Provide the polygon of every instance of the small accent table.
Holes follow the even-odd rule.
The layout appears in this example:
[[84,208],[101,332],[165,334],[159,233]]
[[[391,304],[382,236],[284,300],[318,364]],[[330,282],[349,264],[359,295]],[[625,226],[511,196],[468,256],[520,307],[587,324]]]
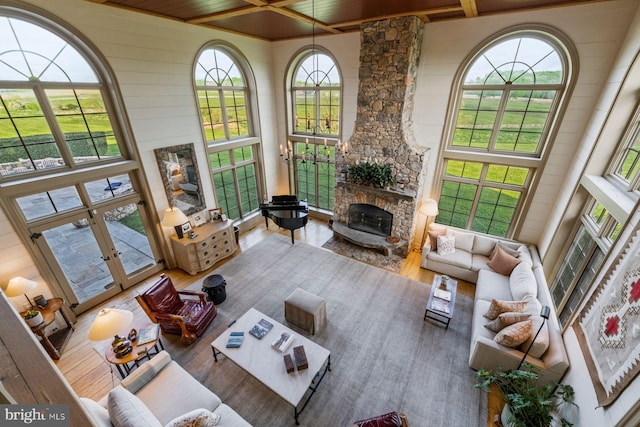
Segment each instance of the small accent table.
[[[34,333],[41,337],[41,342],[52,359],[59,360],[63,349],[69,339],[74,327],[62,309],[64,302],[63,298],[50,298],[44,307],[34,307],[34,309],[40,311],[43,318],[43,322],[30,328]],[[48,336],[46,334],[46,327],[50,325],[54,320],[59,310],[67,326],[66,328],[59,330]],[[24,316],[24,312],[20,314]]]
[[[164,347],[158,330],[158,335],[156,339],[142,344],[138,345],[137,340],[131,341],[132,351],[124,357],[117,359],[110,342],[105,351],[105,357],[108,362],[115,365],[123,379],[131,372],[133,368],[139,366],[144,359],[150,360],[151,356],[160,352]],[[146,323],[132,326],[139,333],[142,329],[155,326],[155,328],[159,325]]]
[[450,278],[447,282],[446,289],[440,289],[440,285],[442,282],[442,278],[440,275],[436,275],[433,282],[428,300],[425,309],[424,320],[429,319],[445,324],[447,329],[453,316],[455,306],[455,302],[457,287],[457,281]]

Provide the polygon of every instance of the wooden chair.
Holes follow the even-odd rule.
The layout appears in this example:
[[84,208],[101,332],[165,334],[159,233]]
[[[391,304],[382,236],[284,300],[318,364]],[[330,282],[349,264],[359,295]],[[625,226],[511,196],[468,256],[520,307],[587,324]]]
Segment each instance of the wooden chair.
[[162,274],[160,279],[142,294],[135,297],[152,322],[159,324],[164,333],[181,335],[181,342],[186,345],[193,343],[205,330],[217,314],[216,306],[211,302],[205,300],[205,293],[184,290],[180,291],[176,290],[170,278]]

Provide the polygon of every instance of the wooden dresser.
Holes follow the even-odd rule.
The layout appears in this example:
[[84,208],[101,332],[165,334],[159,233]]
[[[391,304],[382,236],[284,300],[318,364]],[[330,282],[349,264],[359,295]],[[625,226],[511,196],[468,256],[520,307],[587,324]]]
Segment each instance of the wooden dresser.
[[218,261],[233,254],[236,249],[236,244],[234,234],[232,221],[213,221],[193,229],[197,236],[193,239],[186,236],[179,240],[175,234],[171,236],[172,247],[179,267],[192,275],[210,268],[215,265]]

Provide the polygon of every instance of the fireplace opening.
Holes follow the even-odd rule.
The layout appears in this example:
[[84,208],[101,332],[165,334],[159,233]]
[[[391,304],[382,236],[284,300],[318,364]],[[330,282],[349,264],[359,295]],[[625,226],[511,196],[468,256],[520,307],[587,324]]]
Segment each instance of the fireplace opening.
[[383,236],[390,236],[391,234],[393,218],[393,214],[374,205],[366,204],[349,204],[349,218],[348,227],[354,229],[373,234]]

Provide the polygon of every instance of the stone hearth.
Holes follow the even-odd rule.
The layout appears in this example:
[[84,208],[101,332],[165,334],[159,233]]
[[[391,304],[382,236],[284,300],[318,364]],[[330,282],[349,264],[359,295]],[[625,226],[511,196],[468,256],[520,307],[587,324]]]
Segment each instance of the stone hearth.
[[424,23],[416,17],[410,16],[361,24],[360,36],[361,42],[360,53],[359,86],[357,102],[357,113],[354,132],[348,141],[348,164],[370,158],[393,167],[393,176],[404,175],[406,182],[404,191],[385,190],[345,182],[337,167],[334,210],[334,221],[348,223],[349,204],[354,203],[373,204],[393,214],[392,235],[411,242],[413,235],[413,224],[417,215],[417,204],[421,196],[425,164],[424,160],[425,150],[418,147],[413,134],[412,116],[418,64],[422,41]]

